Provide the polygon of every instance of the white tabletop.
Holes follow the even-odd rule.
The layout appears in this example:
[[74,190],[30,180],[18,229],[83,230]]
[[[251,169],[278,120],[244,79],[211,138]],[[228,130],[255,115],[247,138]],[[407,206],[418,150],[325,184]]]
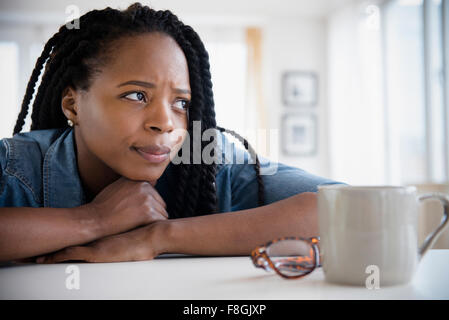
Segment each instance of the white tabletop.
[[[166,256],[151,261],[98,264],[80,263],[71,263],[47,265],[27,265],[0,267],[0,299],[168,299],[242,300],[283,299],[287,300],[308,299],[449,299],[449,250],[431,250],[422,260],[412,282],[406,285],[396,286],[370,290],[364,287],[344,286],[326,283],[321,267],[306,277],[296,280],[286,280],[276,275],[254,267],[249,257],[180,257]],[[66,268],[73,265],[79,267],[79,289],[67,289],[66,280],[75,273],[69,269],[67,274]]]

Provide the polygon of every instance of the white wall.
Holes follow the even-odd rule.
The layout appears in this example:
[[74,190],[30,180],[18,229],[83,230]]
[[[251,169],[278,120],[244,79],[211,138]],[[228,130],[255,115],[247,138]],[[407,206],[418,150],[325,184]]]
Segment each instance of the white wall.
[[[313,18],[299,17],[297,18],[275,18],[268,20],[263,27],[264,43],[263,57],[264,90],[266,94],[268,127],[281,130],[281,119],[283,115],[292,112],[312,113],[316,115],[318,132],[316,155],[307,157],[303,156],[289,156],[282,153],[282,140],[279,144],[279,161],[291,165],[296,166],[315,174],[329,177],[329,164],[327,134],[327,110],[326,85],[327,81],[326,70],[326,24],[323,18]],[[283,105],[282,100],[281,80],[283,72],[292,70],[300,70],[317,72],[318,78],[318,104],[314,107],[288,107]],[[279,132],[279,140],[283,134]]]

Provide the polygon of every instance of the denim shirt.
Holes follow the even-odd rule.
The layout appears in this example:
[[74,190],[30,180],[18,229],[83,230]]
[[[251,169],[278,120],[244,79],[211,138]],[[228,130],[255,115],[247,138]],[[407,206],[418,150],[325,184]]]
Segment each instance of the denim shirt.
[[[73,128],[61,128],[59,129],[36,130],[17,134],[12,137],[0,140],[0,207],[43,207],[66,208],[76,207],[86,203],[86,198],[78,171]],[[228,212],[258,207],[258,184],[255,171],[249,153],[228,140],[224,134],[218,133],[218,148],[223,160],[217,165],[216,184],[219,212]],[[260,169],[264,185],[265,205],[304,192],[316,192],[318,185],[340,183],[313,175],[301,169],[274,162],[260,156]],[[177,177],[173,175],[173,164],[170,163],[158,181],[155,187],[167,204],[172,200],[173,192]],[[243,158],[245,162],[235,162]]]

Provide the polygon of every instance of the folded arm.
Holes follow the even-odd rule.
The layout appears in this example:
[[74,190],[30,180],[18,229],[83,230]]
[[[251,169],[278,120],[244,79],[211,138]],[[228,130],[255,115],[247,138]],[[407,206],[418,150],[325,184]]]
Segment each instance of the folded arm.
[[162,233],[161,252],[207,255],[249,255],[252,249],[273,239],[284,236],[297,236],[308,237],[318,235],[317,198],[315,193],[305,192],[265,206],[239,211],[172,220],[160,221],[165,225],[165,232]]
[[211,256],[240,255],[249,255],[255,247],[276,238],[284,236],[296,236],[309,237],[318,235],[316,201],[316,193],[305,192],[261,207],[245,210],[169,220],[159,220],[131,231],[106,237],[93,242],[86,246],[73,246],[42,257],[36,262],[47,263],[53,263],[71,260],[83,260],[89,262],[109,262],[149,260],[163,253],[176,253]]

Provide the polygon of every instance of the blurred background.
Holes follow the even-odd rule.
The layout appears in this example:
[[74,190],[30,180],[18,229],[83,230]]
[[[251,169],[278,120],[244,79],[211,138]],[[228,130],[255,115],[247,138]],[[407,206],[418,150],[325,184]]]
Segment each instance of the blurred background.
[[[169,9],[198,32],[209,51],[218,125],[238,131],[247,137],[260,154],[318,175],[353,184],[369,185],[394,184],[449,183],[449,20],[449,0],[399,0],[377,1],[343,0],[188,0],[140,1],[156,9]],[[4,0],[0,3],[0,87],[1,101],[0,138],[11,136],[28,80],[35,63],[46,41],[66,22],[87,11],[108,6],[123,9],[134,1],[75,0],[42,0],[38,1]],[[29,119],[23,131],[29,131]]]

